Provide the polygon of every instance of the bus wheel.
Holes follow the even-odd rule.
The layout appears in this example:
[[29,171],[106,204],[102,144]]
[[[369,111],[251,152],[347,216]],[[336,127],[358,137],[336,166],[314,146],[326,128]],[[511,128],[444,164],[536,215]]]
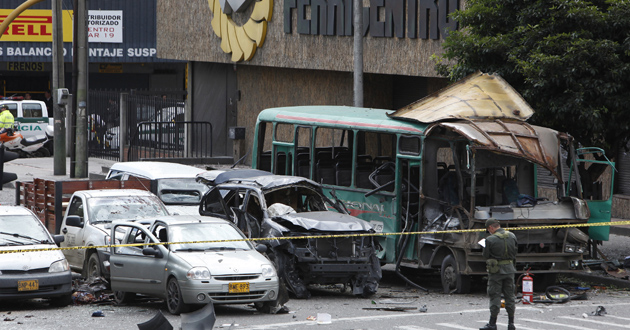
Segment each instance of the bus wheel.
[[441,279],[443,288],[445,293],[466,293],[470,292],[470,285],[471,281],[470,276],[464,275],[460,273],[458,265],[455,259],[452,255],[448,255],[442,262],[441,273]]

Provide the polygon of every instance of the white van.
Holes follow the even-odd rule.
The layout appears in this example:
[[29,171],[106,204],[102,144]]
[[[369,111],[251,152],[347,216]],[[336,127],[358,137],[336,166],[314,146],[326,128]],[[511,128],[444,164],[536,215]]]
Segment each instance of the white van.
[[209,188],[203,183],[196,182],[196,176],[200,173],[205,172],[205,170],[192,166],[174,163],[164,162],[155,162],[142,161],[138,162],[120,162],[112,165],[105,179],[114,180],[131,180],[138,178],[153,180],[157,182],[156,194],[165,205],[171,214],[192,215],[198,215],[201,198]]
[[43,135],[47,133],[47,129],[50,130],[49,135],[49,139],[53,134],[53,122],[52,113],[50,117],[46,106],[43,101],[33,100],[23,100],[22,97],[5,97],[0,99],[0,105],[6,104],[13,115],[16,123],[18,123],[21,134],[26,138],[39,135]]

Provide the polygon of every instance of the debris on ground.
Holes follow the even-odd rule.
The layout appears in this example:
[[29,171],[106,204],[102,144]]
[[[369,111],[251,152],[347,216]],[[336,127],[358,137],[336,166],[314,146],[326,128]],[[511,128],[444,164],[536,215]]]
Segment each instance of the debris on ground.
[[404,311],[416,310],[419,308],[415,307],[366,307],[362,309],[365,310],[374,310],[391,311],[406,312]]
[[598,306],[595,311],[596,312],[592,312],[591,315],[596,316],[605,316],[603,315],[607,314],[606,309],[602,306]]
[[155,329],[168,330],[172,330],[173,326],[170,323],[165,317],[161,311],[158,311],[154,317],[147,321],[142,323],[137,324],[139,330],[151,330]]
[[110,303],[112,303],[113,298],[111,292],[108,291],[108,283],[103,277],[96,277],[88,281],[89,280],[78,279],[73,281],[73,288],[74,292],[72,298],[74,304]]
[[92,313],[92,317],[104,317],[105,315],[103,311],[99,310],[96,311]]
[[317,315],[316,319],[318,324],[330,324],[332,323],[332,319],[330,314],[326,313],[317,313]]

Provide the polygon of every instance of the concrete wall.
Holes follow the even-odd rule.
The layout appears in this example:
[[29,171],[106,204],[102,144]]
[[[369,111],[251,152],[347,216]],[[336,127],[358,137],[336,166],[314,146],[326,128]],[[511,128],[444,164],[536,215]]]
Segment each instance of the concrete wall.
[[[353,86],[351,73],[325,71],[317,70],[299,70],[246,66],[237,66],[237,80],[241,98],[238,104],[238,114],[237,118],[238,126],[246,127],[246,139],[234,144],[234,159],[239,158],[252,148],[255,123],[259,112],[264,109],[272,107],[307,105],[353,105]],[[388,109],[392,107],[392,76],[380,75],[365,75],[364,106],[369,107]],[[251,154],[246,164],[250,164]]]
[[[353,36],[298,34],[297,29],[297,9],[291,9],[292,33],[285,33],[284,12],[285,0],[273,1],[273,14],[266,27],[266,38],[251,60],[239,62],[239,65],[250,65],[349,72],[353,69]],[[187,0],[184,5],[181,0],[158,0],[157,49],[159,58],[226,63],[232,63],[231,56],[223,52],[221,48],[222,38],[217,37],[211,25],[213,15],[208,0]],[[432,77],[437,77],[431,55],[442,53],[442,38],[436,39],[409,38],[406,20],[404,37],[372,37],[370,30],[364,40],[364,71],[372,73]],[[252,10],[241,13],[236,13],[231,16],[238,26],[243,26]],[[380,20],[385,21],[385,7],[378,7],[382,11]],[[407,11],[408,1],[402,1],[403,10]],[[370,8],[370,1],[364,0],[364,8]],[[308,6],[308,13],[312,15],[312,6]],[[463,7],[462,0],[459,5]]]

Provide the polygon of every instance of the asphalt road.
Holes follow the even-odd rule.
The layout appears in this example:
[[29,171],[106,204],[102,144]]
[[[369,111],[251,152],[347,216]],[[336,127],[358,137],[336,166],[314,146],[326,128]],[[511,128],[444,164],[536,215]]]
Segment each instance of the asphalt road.
[[[483,283],[478,284],[475,292],[463,295],[445,294],[441,292],[436,277],[413,278],[431,290],[427,293],[405,286],[391,270],[386,270],[377,295],[370,298],[356,298],[349,291],[341,292],[341,288],[325,287],[312,289],[313,297],[308,300],[291,300],[287,303],[290,313],[273,315],[260,314],[248,305],[215,306],[217,319],[213,329],[308,329],[312,327],[319,329],[373,329],[432,330],[454,329],[475,330],[487,323],[488,315],[487,300]],[[176,330],[181,327],[181,317],[168,314],[162,301],[156,300],[146,300],[127,306],[103,305],[75,305],[62,308],[49,307],[44,301],[33,300],[25,302],[0,303],[0,328],[4,330],[23,329],[45,330],[60,329],[137,329],[137,324],[145,322],[161,311]],[[628,328],[630,319],[626,312],[630,306],[630,291],[597,287],[589,285],[591,289],[587,291],[588,300],[573,300],[563,304],[551,304],[517,305],[517,330],[597,329]],[[503,310],[498,320],[499,329],[506,329],[507,318]],[[605,306],[606,316],[593,316],[598,306]],[[330,314],[331,324],[320,324],[322,314]],[[375,308],[407,308],[407,311],[383,311]],[[103,311],[104,317],[92,317],[93,311]],[[576,283],[568,286],[581,286],[585,283]],[[419,311],[426,306],[426,312]]]

